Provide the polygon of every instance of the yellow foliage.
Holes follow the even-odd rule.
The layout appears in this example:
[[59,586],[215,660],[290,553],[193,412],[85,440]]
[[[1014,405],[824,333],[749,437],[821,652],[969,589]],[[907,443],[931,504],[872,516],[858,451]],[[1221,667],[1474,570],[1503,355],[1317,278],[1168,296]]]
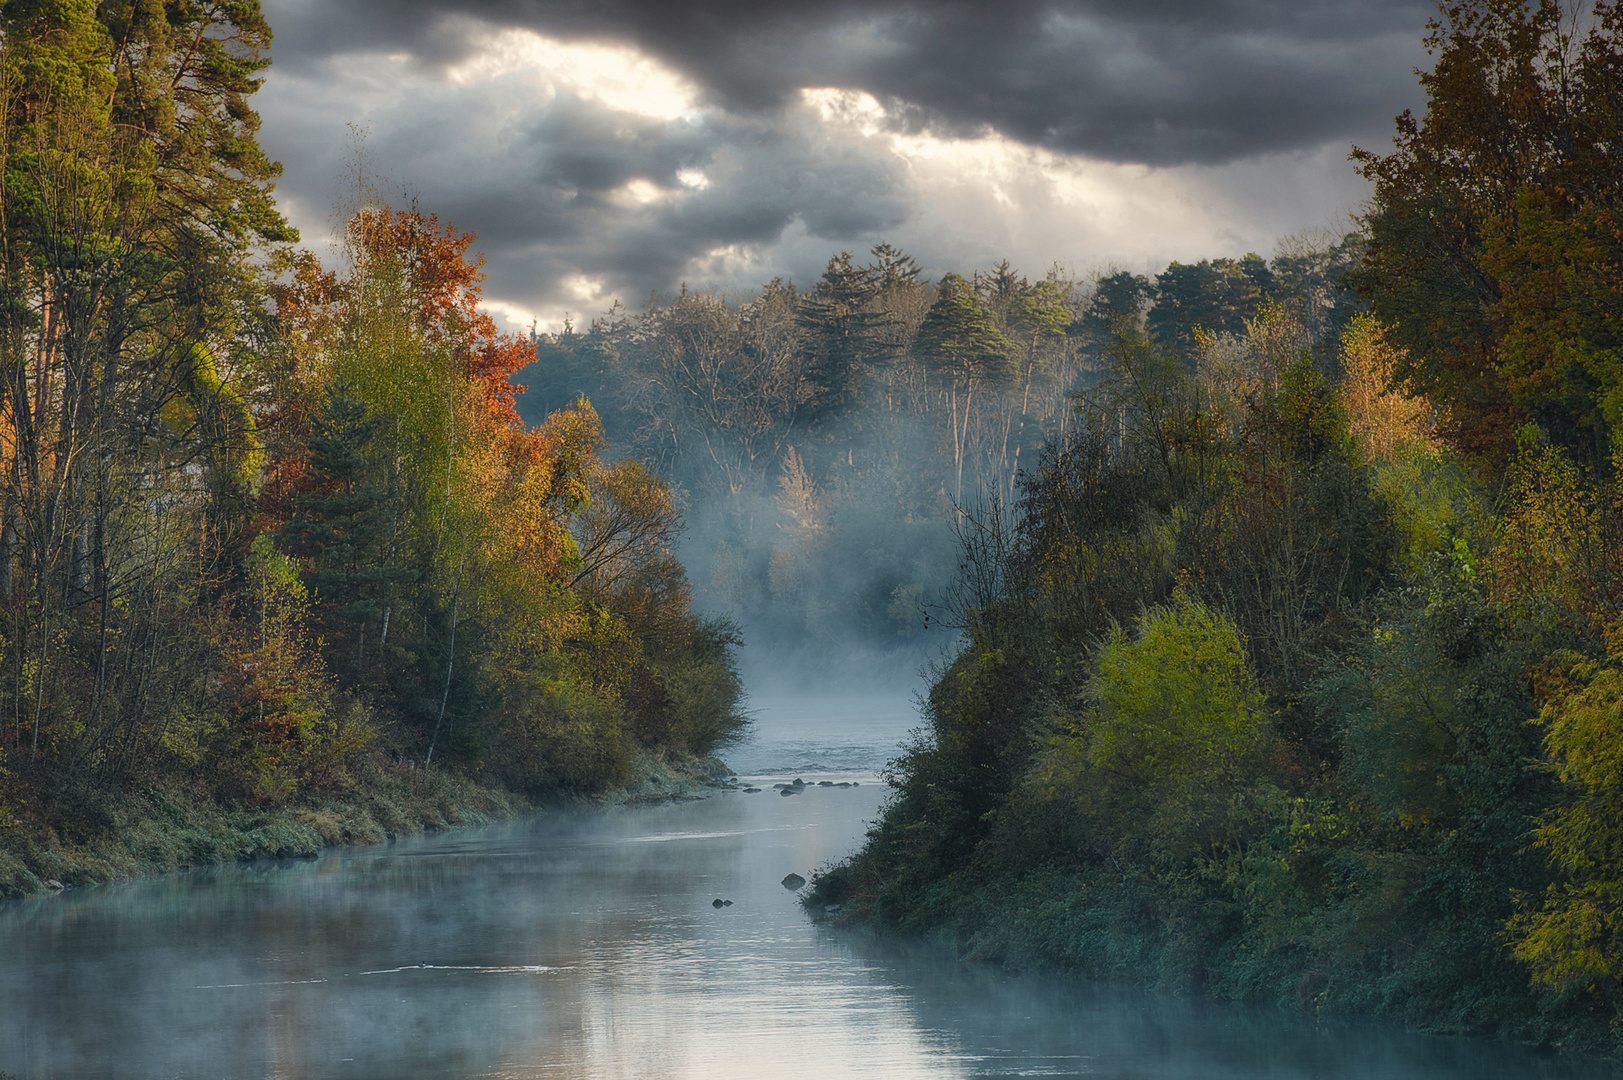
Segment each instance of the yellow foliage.
[[1238,435],[1245,425],[1250,405],[1278,388],[1284,372],[1298,362],[1311,346],[1311,337],[1298,318],[1282,305],[1271,301],[1264,304],[1257,317],[1246,321],[1244,336],[1196,329],[1194,357],[1199,385],[1209,400],[1209,407],[1229,433]]
[[1402,354],[1386,340],[1382,326],[1369,315],[1356,316],[1342,337],[1341,356],[1343,375],[1341,394],[1350,433],[1367,461],[1382,462],[1395,460],[1405,449],[1439,449],[1434,433],[1436,417],[1426,399],[1408,396],[1393,388],[1393,374]]
[[1494,594],[1501,599],[1534,598],[1582,617],[1598,635],[1613,620],[1619,600],[1617,583],[1623,570],[1623,537],[1618,529],[1623,510],[1623,490],[1616,479],[1600,481],[1587,475],[1556,448],[1540,445],[1530,428],[1523,432],[1523,447],[1508,474],[1509,486],[1492,560]]
[[1623,974],[1623,741],[1618,738],[1617,721],[1623,709],[1623,623],[1610,627],[1608,658],[1602,663],[1574,663],[1562,689],[1545,704],[1539,720],[1546,726],[1546,748],[1570,799],[1552,812],[1537,831],[1537,842],[1570,877],[1550,887],[1538,909],[1525,909],[1510,923],[1517,957],[1530,965],[1536,979],[1558,989],[1618,981]]

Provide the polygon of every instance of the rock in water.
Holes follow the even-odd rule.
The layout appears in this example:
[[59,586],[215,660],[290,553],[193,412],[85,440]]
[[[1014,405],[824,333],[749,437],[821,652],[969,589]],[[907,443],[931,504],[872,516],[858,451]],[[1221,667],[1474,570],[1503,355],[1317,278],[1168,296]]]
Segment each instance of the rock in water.
[[780,790],[779,794],[786,797],[799,794],[802,789],[793,787],[785,787]]
[[721,898],[715,898],[712,903],[712,907],[716,909],[720,909],[727,905]]
[[733,901],[729,900],[725,900],[721,902],[723,907],[728,907],[733,906]]
[[806,879],[796,873],[791,872],[783,878],[781,883],[786,889],[793,890],[798,890],[806,884]]

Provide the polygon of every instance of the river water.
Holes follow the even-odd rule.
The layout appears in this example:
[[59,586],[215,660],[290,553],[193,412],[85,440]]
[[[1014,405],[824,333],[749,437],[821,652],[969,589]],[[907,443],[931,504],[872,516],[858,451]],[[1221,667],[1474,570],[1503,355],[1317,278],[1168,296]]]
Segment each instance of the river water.
[[[908,706],[859,703],[763,709],[759,736],[728,759],[761,793],[722,792],[701,800],[565,814],[327,854],[318,860],[228,867],[0,906],[0,1071],[22,1078],[612,1078],[1077,1076],[1115,1080],[1344,1080],[1499,1080],[1612,1075],[1493,1044],[1412,1036],[1382,1028],[1316,1026],[1295,1016],[973,968],[919,946],[903,947],[810,924],[781,878],[810,872],[856,847],[886,794],[876,774],[912,722]],[[810,788],[782,797],[770,785],[802,777]]]

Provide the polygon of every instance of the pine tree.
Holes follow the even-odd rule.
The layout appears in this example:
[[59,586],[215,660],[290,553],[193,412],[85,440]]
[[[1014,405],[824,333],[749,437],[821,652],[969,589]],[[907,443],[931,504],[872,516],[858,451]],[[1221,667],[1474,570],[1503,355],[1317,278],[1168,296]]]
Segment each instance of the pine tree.
[[307,568],[306,582],[317,600],[317,614],[328,626],[330,637],[353,634],[354,669],[358,678],[363,673],[368,626],[380,626],[398,602],[401,588],[416,576],[397,564],[396,523],[398,519],[398,493],[379,478],[366,453],[381,422],[340,384],[330,390],[307,440],[309,477],[313,488],[294,497],[295,516],[278,530],[278,545],[302,558]]
[[936,297],[913,344],[914,355],[948,381],[956,477],[955,498],[961,503],[965,444],[977,386],[988,381],[1006,378],[1012,371],[1019,347],[1002,333],[992,312],[981,304],[972,284],[957,274],[949,273],[938,283]]
[[873,266],[854,266],[850,253],[842,252],[830,260],[819,282],[801,304],[800,323],[807,330],[804,376],[811,393],[803,407],[806,420],[824,421],[853,407],[861,398],[874,364],[885,351],[877,333],[887,319],[873,304],[881,286],[881,272]]

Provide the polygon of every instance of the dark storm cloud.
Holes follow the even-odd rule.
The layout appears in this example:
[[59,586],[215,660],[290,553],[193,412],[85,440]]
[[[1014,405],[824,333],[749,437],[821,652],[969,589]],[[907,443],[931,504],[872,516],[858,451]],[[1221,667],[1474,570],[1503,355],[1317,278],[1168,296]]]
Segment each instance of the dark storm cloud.
[[334,183],[351,169],[352,146],[337,134],[345,120],[363,121],[366,167],[390,200],[413,199],[455,227],[476,233],[487,262],[488,295],[533,307],[591,306],[569,293],[588,281],[631,301],[669,291],[711,253],[772,245],[794,226],[826,248],[894,226],[907,218],[907,197],[895,158],[823,129],[820,119],[804,106],[760,115],[709,108],[669,119],[624,111],[557,82],[547,94],[518,78],[462,83],[427,77],[371,48],[297,65],[277,64],[261,101],[266,148],[286,166],[282,184],[316,244],[317,212],[345,199]]
[[293,0],[271,4],[278,63],[299,67],[338,53],[362,49],[402,50],[428,66],[454,62],[476,49],[479,28],[517,27],[564,39],[620,40],[658,57],[704,88],[709,102],[734,113],[771,113],[808,85],[867,90],[891,106],[892,115],[935,132],[969,133],[992,129],[1022,142],[1108,160],[1158,165],[1222,163],[1261,153],[1287,151],[1362,134],[1400,110],[1414,96],[1410,68],[1424,58],[1417,43],[1432,5],[1419,0],[1184,0],[1156,3],[1121,0],[814,4],[736,0],[699,4],[652,0],[360,0],[342,5]]

